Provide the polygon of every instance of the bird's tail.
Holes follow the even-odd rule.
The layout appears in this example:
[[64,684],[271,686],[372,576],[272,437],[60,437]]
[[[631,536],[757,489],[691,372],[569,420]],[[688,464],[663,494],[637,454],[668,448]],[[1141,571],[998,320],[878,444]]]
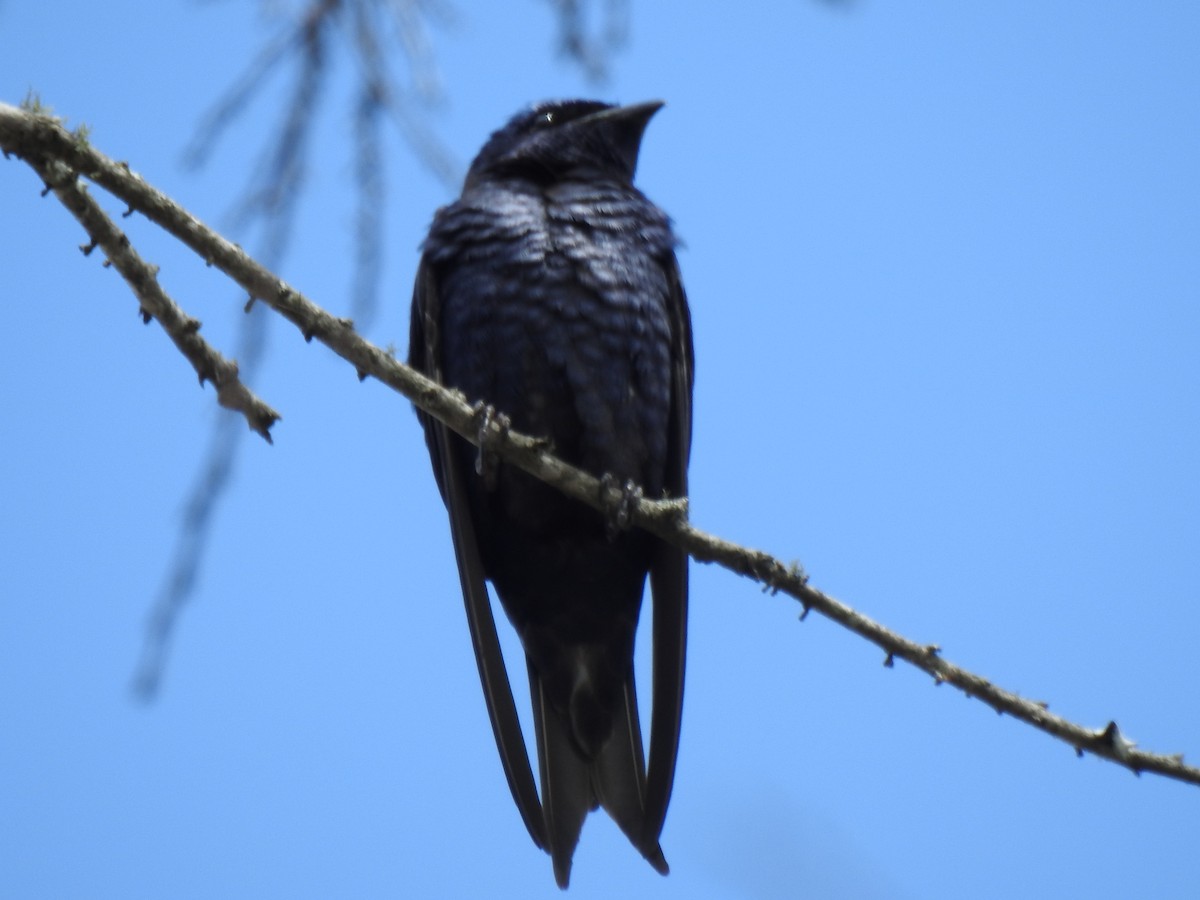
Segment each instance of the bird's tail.
[[627,674],[620,700],[614,712],[611,733],[590,759],[582,750],[573,729],[569,712],[556,709],[550,702],[539,675],[530,664],[529,671],[540,771],[542,800],[547,836],[557,884],[564,889],[568,886],[573,855],[586,815],[601,805],[655,870],[665,875],[669,870],[656,836],[644,834],[645,762],[632,671]]

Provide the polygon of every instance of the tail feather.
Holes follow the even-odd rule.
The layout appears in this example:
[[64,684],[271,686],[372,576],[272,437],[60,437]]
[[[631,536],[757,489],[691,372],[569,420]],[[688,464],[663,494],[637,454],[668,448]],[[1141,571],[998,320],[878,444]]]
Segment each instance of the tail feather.
[[551,705],[539,676],[530,664],[529,669],[548,848],[552,858],[556,881],[564,889],[568,886],[573,856],[587,814],[601,805],[656,871],[667,875],[668,867],[656,835],[647,839],[645,824],[645,764],[632,673],[627,677],[620,705],[616,711],[611,735],[593,759],[586,759],[573,735],[573,728],[568,716]]
[[633,677],[631,672],[626,679],[621,703],[614,718],[612,735],[591,766],[592,783],[598,801],[654,869],[665,876],[669,869],[656,835],[647,839],[645,832],[645,764]]

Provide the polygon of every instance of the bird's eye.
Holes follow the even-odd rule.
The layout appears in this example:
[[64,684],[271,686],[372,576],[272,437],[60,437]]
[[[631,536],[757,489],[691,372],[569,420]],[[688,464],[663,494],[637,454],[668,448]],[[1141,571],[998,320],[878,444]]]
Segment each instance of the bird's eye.
[[545,112],[538,118],[538,124],[543,127],[547,127],[551,126],[555,123],[554,114],[553,112]]

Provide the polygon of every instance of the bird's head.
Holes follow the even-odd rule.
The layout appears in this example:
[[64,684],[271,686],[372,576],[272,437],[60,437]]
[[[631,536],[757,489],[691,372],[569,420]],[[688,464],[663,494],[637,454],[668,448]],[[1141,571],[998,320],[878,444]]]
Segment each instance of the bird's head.
[[517,177],[542,182],[555,181],[577,172],[591,171],[632,182],[643,132],[649,120],[664,104],[659,100],[624,106],[586,100],[545,101],[519,113],[491,136],[472,163],[466,179],[466,188],[489,178]]

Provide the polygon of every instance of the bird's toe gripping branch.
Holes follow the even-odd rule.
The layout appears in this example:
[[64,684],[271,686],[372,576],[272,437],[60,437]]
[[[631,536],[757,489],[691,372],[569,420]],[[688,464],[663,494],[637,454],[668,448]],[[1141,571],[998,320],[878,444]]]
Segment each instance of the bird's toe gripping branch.
[[511,428],[511,421],[508,416],[497,411],[493,405],[479,401],[473,407],[477,430],[478,451],[475,463],[475,471],[484,481],[485,486],[490,490],[495,488],[499,463],[499,459],[491,449],[497,438],[491,427],[494,423],[502,435]]
[[602,502],[605,508],[606,529],[608,538],[611,542],[622,531],[627,530],[632,522],[633,512],[643,495],[642,488],[629,478],[623,484],[619,484],[615,476],[607,473],[601,479],[600,489]]

